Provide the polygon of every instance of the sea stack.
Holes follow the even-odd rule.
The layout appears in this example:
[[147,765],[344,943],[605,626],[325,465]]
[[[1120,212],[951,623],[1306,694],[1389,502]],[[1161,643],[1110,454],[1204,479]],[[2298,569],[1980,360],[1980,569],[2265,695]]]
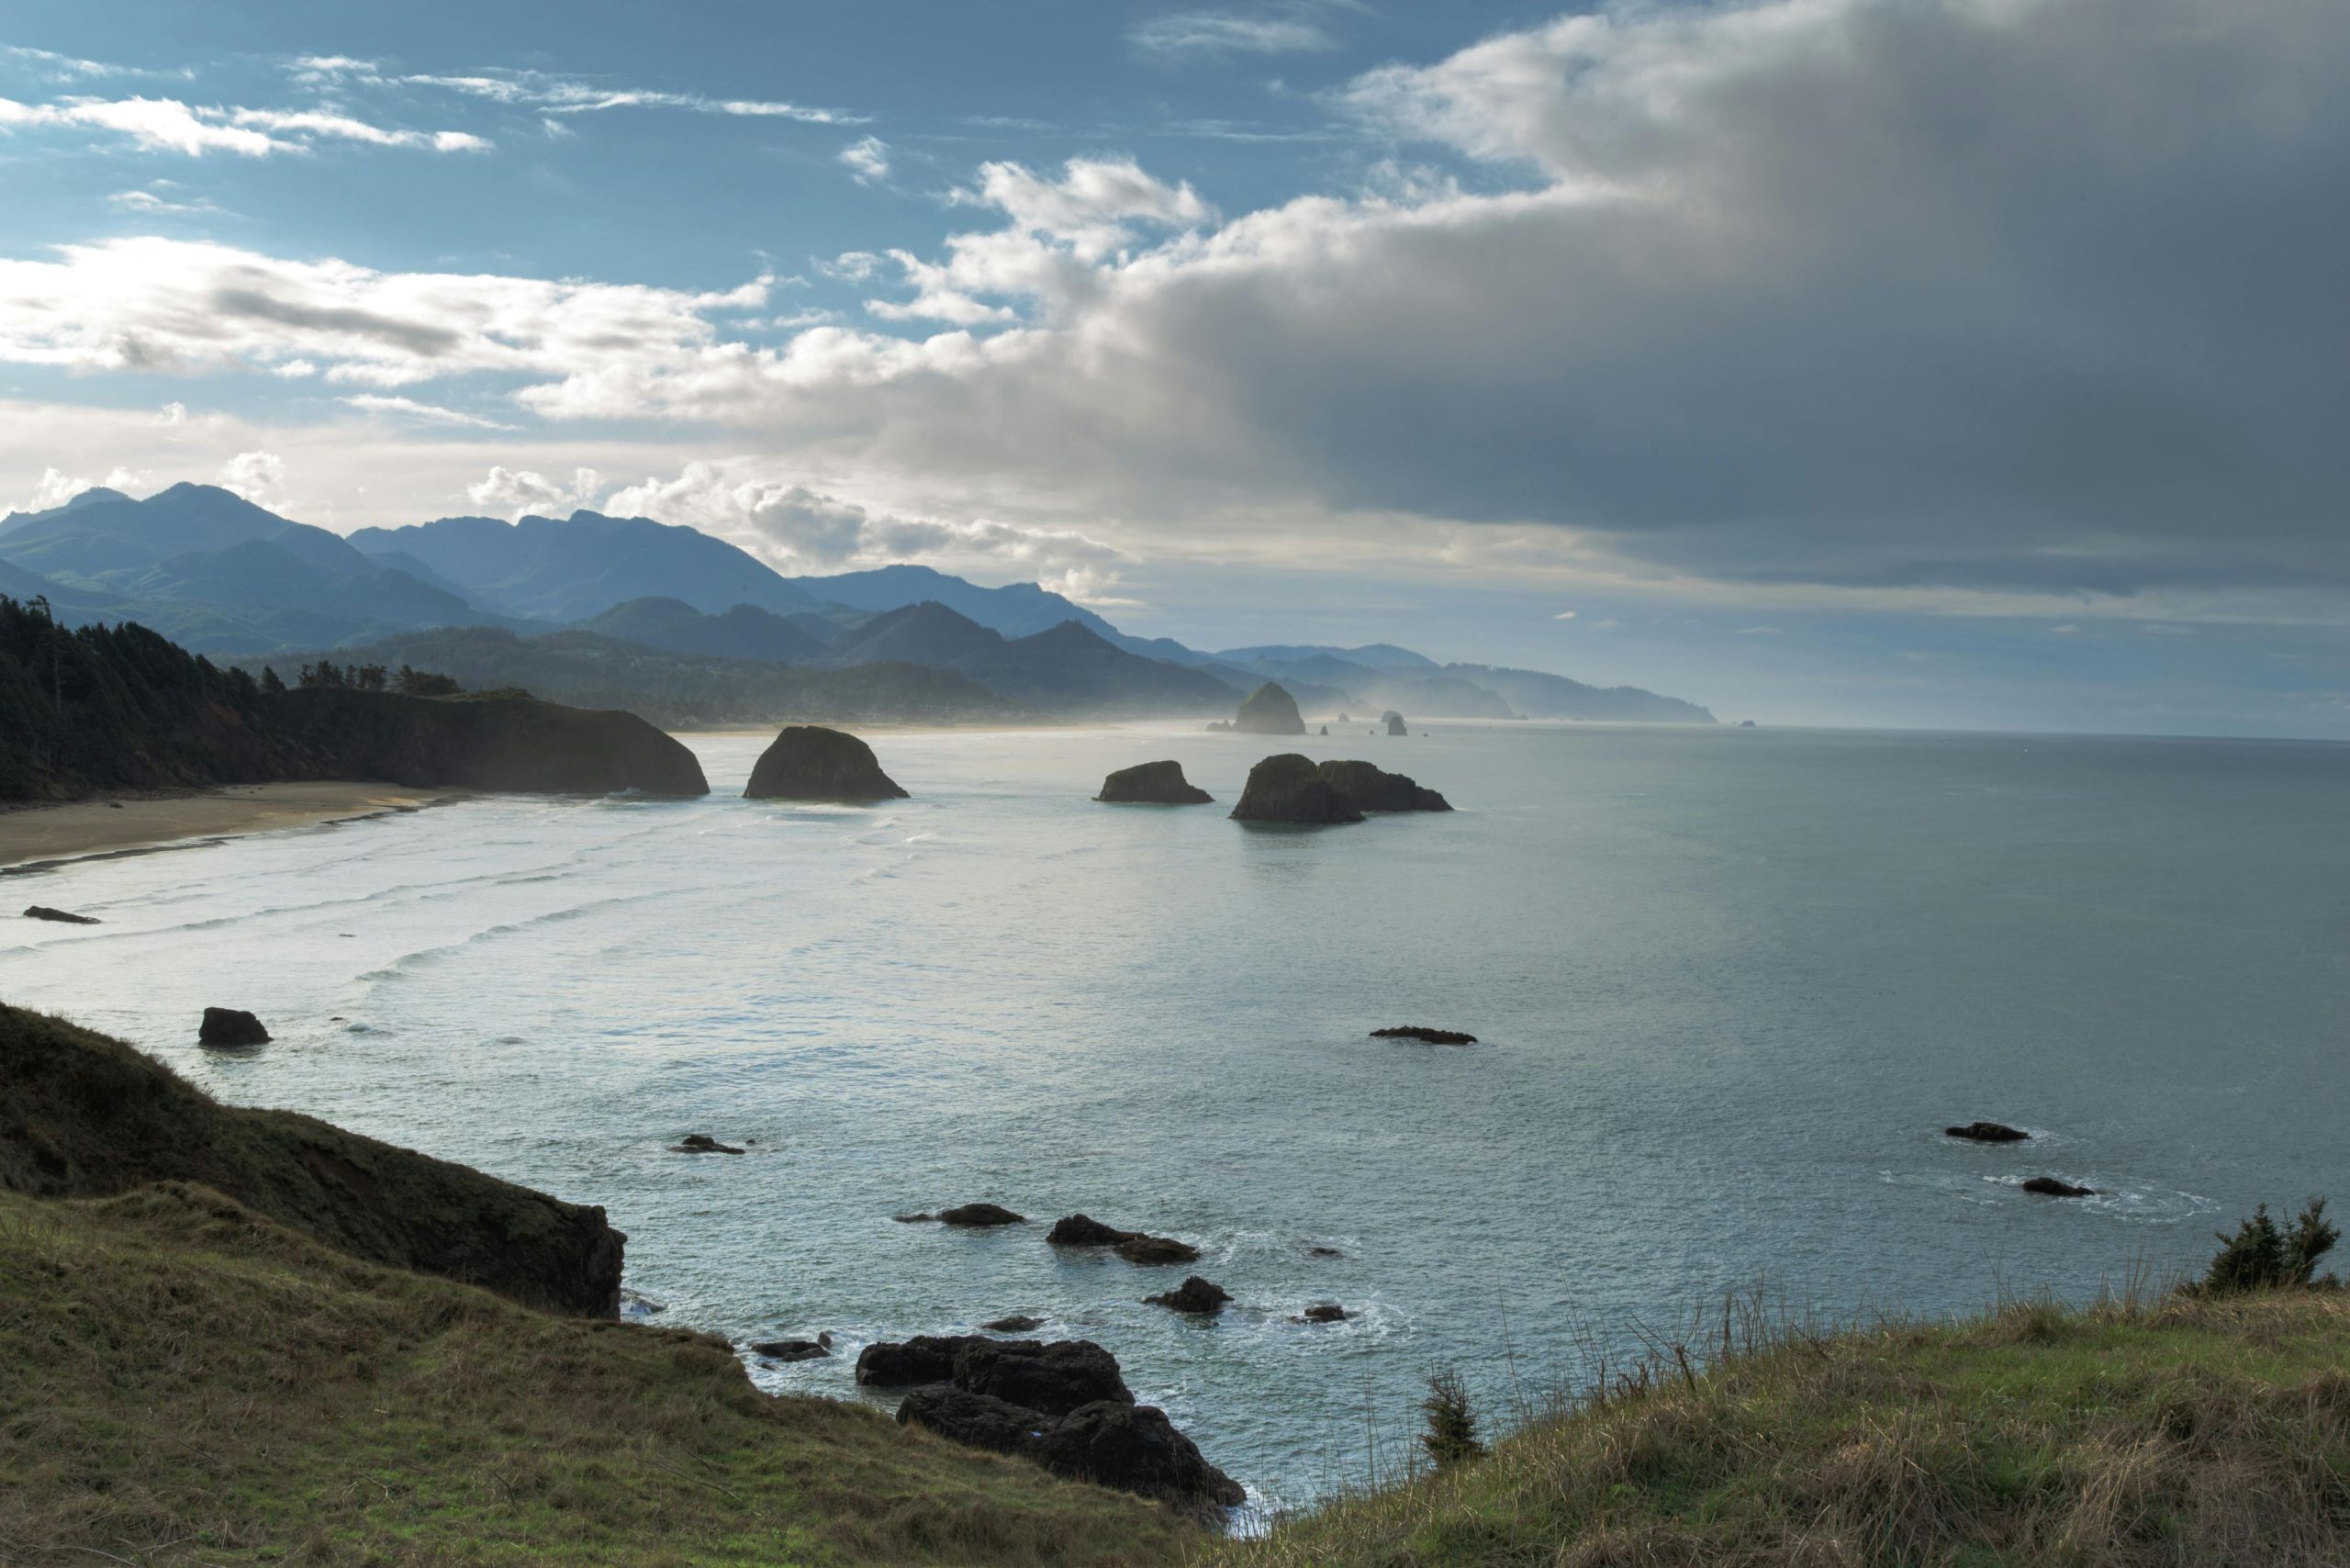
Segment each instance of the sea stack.
[[1318,764],[1321,774],[1334,787],[1345,794],[1360,811],[1378,812],[1449,812],[1452,810],[1443,794],[1419,786],[1408,776],[1383,770],[1365,761],[1332,759]]
[[1247,822],[1316,824],[1349,823],[1363,821],[1363,814],[1345,792],[1331,783],[1311,759],[1298,754],[1281,754],[1263,759],[1251,769],[1240,801],[1230,814],[1233,819]]
[[1109,773],[1095,801],[1103,802],[1172,805],[1212,803],[1213,796],[1186,781],[1180,761],[1169,760],[1141,764]]
[[1392,737],[1406,736],[1408,733],[1404,718],[1398,711],[1390,710],[1382,716],[1386,734]]
[[756,762],[744,798],[844,801],[863,801],[907,798],[909,793],[882,771],[871,748],[857,737],[827,727],[786,726]]
[[1240,705],[1233,728],[1241,733],[1274,735],[1303,735],[1307,732],[1294,698],[1280,685],[1268,681],[1248,695]]

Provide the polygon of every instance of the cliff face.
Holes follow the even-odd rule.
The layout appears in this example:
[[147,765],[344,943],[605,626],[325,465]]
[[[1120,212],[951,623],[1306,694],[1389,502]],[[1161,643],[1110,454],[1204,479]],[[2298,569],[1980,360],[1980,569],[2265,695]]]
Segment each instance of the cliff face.
[[426,698],[343,689],[305,688],[265,698],[264,713],[311,755],[316,776],[494,790],[604,794],[633,790],[655,795],[696,796],[708,793],[707,780],[690,750],[632,713],[576,709],[538,700],[517,690]]
[[40,1197],[106,1197],[156,1182],[184,1181],[212,1188],[279,1222],[364,1260],[477,1284],[531,1306],[577,1316],[616,1316],[625,1236],[608,1225],[602,1208],[576,1205],[458,1165],[393,1147],[297,1114],[224,1107],[129,1045],[45,1015],[0,1004],[0,1186]]

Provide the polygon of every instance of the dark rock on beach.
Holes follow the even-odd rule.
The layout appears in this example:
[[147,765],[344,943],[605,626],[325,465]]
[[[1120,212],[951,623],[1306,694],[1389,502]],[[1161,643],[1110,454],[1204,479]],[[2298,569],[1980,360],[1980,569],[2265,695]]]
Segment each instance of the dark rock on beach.
[[201,1045],[221,1047],[238,1047],[265,1044],[273,1040],[270,1032],[253,1014],[241,1010],[207,1006],[205,1010],[199,1027],[198,1040]]
[[1232,1298],[1224,1289],[1199,1276],[1189,1276],[1177,1289],[1145,1298],[1146,1305],[1155,1305],[1190,1315],[1211,1316],[1220,1314]]
[[2098,1195],[2096,1190],[2073,1184],[2053,1177],[2042,1176],[2029,1179],[2020,1184],[2024,1192],[2038,1195],[2069,1198]]
[[95,917],[90,917],[37,904],[28,907],[23,913],[23,918],[77,924],[94,924],[101,923]]
[[1233,726],[1239,733],[1275,735],[1303,735],[1307,732],[1293,696],[1277,683],[1265,682],[1242,701]]
[[1371,1031],[1371,1037],[1408,1039],[1434,1045],[1462,1046],[1478,1043],[1477,1036],[1464,1032],[1416,1025],[1385,1027]]
[[744,793],[745,798],[845,801],[867,801],[907,797],[909,793],[882,771],[871,748],[856,736],[821,726],[788,725],[760,756]]
[[1024,1216],[1001,1205],[983,1202],[959,1205],[940,1211],[936,1217],[941,1223],[952,1226],[973,1228],[991,1227],[1026,1223]]
[[1013,1315],[988,1322],[981,1326],[984,1330],[991,1334],[1021,1334],[1032,1332],[1044,1325],[1045,1319],[1030,1316]]
[[1360,811],[1369,812],[1449,812],[1453,810],[1441,793],[1417,785],[1414,779],[1360,760],[1326,760],[1317,766],[1322,776]]
[[725,1144],[708,1134],[693,1134],[685,1136],[678,1144],[671,1147],[671,1152],[692,1154],[711,1153],[740,1155],[745,1152],[744,1148]]
[[1998,1143],[2028,1140],[2031,1134],[1995,1122],[1979,1120],[1964,1126],[1953,1126],[1945,1129],[1946,1137],[1977,1142]]
[[1233,819],[1247,822],[1317,825],[1360,823],[1364,815],[1345,792],[1333,785],[1312,760],[1300,754],[1282,754],[1264,758],[1251,769],[1239,801],[1230,814]]
[[1186,781],[1180,761],[1169,760],[1146,763],[1112,772],[1105,778],[1101,793],[1094,798],[1101,802],[1178,805],[1211,803],[1214,797]]
[[784,1361],[795,1361],[830,1357],[832,1338],[828,1332],[822,1333],[814,1339],[786,1339],[755,1342],[748,1347],[754,1353],[767,1359]]

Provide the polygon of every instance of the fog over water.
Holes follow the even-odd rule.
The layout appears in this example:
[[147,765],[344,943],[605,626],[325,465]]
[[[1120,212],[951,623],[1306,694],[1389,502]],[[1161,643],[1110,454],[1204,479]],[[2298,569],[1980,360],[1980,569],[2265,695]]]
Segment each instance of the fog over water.
[[[883,763],[915,798],[866,810],[739,800],[764,735],[691,736],[717,792],[699,802],[505,798],[177,851],[89,860],[11,879],[12,896],[101,916],[87,929],[15,921],[0,933],[0,995],[126,1036],[229,1101],[290,1107],[607,1208],[629,1235],[629,1280],[680,1321],[740,1338],[834,1332],[835,1359],[755,1372],[765,1386],[848,1396],[860,1343],[1035,1313],[1050,1336],[1092,1338],[1262,1503],[1299,1504],[1367,1473],[1370,1428],[1400,1444],[1427,1372],[1458,1362],[1489,1404],[1582,1373],[1581,1353],[1751,1284],[1823,1312],[1971,1310],[2003,1288],[2085,1295],[2132,1269],[2194,1263],[2240,1212],[2349,1188],[2337,1081],[2350,988],[2350,745],[1467,724],[1294,743],[1315,756],[1365,756],[1447,792],[1460,811],[1326,830],[1246,829],[1223,816],[1264,740],[1159,727],[873,736]],[[1193,1240],[1237,1305],[1210,1325],[1141,1304],[1184,1274],[1047,1249],[1044,1226],[1075,1211]],[[1175,756],[1217,807],[1109,808],[1088,801],[1109,768]],[[252,1008],[278,1037],[252,1054],[198,1050],[193,1026],[206,1003]],[[891,1215],[985,1198],[1037,1223],[976,1235],[891,1222]],[[1942,1126],[1980,1116],[2033,1128],[2033,1143],[1993,1149],[1944,1139]],[[1401,1022],[1471,1029],[1483,1043],[1456,1050],[1366,1039]],[[2047,1172],[2100,1189],[2077,1204],[2029,1198],[2012,1183]],[[668,1153],[688,1131],[757,1145],[742,1159]],[[1288,1321],[1323,1299],[1356,1315],[1337,1327]]]

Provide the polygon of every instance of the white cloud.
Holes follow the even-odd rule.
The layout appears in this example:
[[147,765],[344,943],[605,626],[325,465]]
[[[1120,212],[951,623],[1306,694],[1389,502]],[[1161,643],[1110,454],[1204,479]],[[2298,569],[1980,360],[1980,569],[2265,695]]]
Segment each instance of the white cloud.
[[178,426],[186,423],[188,411],[185,402],[174,400],[164,403],[158,411],[157,422],[166,426]]
[[490,143],[479,137],[455,130],[434,133],[388,129],[345,115],[316,110],[295,111],[194,106],[175,99],[139,97],[121,99],[71,98],[35,106],[0,97],[0,129],[68,126],[88,126],[128,136],[143,150],[198,156],[216,151],[255,157],[303,151],[320,140],[352,140],[379,146],[454,151],[484,151]]
[[215,477],[215,483],[253,503],[276,510],[284,505],[286,465],[282,458],[266,451],[251,451],[239,454],[221,465]]
[[118,466],[99,479],[68,475],[52,466],[46,466],[28,498],[16,510],[39,511],[58,507],[90,489],[100,486],[127,492],[144,487],[148,476],[144,472]]
[[[337,400],[364,412],[403,416],[431,424],[508,431],[515,427],[458,410],[402,397],[376,394],[358,394],[340,397]],[[285,367],[280,366],[276,374],[286,375]]]
[[143,216],[204,216],[225,215],[224,209],[203,198],[180,198],[169,192],[171,182],[158,181],[144,188],[114,192],[106,198],[109,204],[121,210]]
[[858,183],[869,185],[887,179],[890,172],[890,151],[887,143],[873,136],[865,136],[838,153],[838,161],[851,171],[852,175]]
[[499,511],[513,519],[531,514],[565,513],[589,505],[602,484],[597,470],[584,466],[576,468],[568,483],[552,480],[531,469],[514,470],[494,465],[483,480],[465,486],[465,494],[474,505]]
[[278,377],[290,380],[307,378],[317,375],[319,367],[309,360],[297,358],[286,361],[273,367],[270,373]]
[[1227,57],[1239,54],[1272,54],[1330,50],[1336,44],[1325,29],[1302,15],[1249,17],[1225,11],[1188,11],[1155,17],[1133,28],[1127,37],[1143,52],[1171,61]]
[[491,144],[483,138],[459,131],[425,132],[389,129],[344,115],[321,111],[283,111],[238,108],[227,117],[236,125],[252,127],[285,135],[357,141],[383,147],[424,148],[444,151],[475,151],[487,150]]
[[507,105],[532,107],[553,115],[586,114],[624,108],[669,108],[731,117],[778,118],[819,124],[862,124],[861,118],[829,109],[779,101],[714,99],[699,94],[608,87],[578,78],[532,71],[499,71],[470,75],[416,74],[401,78],[409,84],[437,87]]
[[1551,619],[1561,622],[1570,621],[1576,619],[1579,611],[1569,610],[1555,613]]

